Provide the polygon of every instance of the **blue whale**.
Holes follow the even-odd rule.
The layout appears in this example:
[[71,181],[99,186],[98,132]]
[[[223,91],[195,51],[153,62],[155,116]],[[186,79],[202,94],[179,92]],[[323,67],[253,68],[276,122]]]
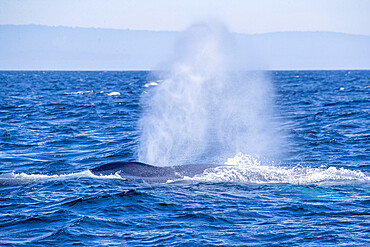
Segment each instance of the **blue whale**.
[[181,179],[185,177],[192,177],[198,174],[202,174],[205,170],[209,168],[213,168],[219,166],[214,164],[194,164],[182,165],[167,167],[162,167],[154,166],[139,162],[114,162],[102,165],[89,170],[95,175],[110,175],[117,174],[123,178],[132,179],[140,179],[150,181],[165,181],[177,179]]
[[[110,175],[117,174],[123,178],[128,179],[138,179],[150,182],[165,182],[169,180],[183,179],[185,177],[192,177],[198,174],[202,174],[206,169],[216,167],[221,165],[209,164],[196,164],[182,165],[167,167],[162,167],[154,166],[139,162],[132,162],[121,161],[115,162],[108,163],[88,170],[93,174],[98,176],[105,175]],[[0,174],[0,187],[5,186],[15,186],[32,183],[40,180],[40,178],[18,178],[11,176],[8,174]]]

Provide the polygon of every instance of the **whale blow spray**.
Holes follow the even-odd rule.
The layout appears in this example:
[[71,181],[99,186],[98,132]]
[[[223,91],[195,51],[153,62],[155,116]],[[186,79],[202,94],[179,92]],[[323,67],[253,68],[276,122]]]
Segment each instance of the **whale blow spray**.
[[160,166],[177,165],[187,163],[223,162],[229,157],[234,157],[238,152],[263,156],[268,156],[277,152],[279,138],[274,129],[272,118],[272,110],[273,93],[272,86],[263,73],[255,71],[240,71],[241,66],[237,62],[243,61],[237,53],[236,45],[226,28],[218,24],[200,24],[190,27],[184,34],[177,44],[176,56],[171,62],[167,72],[162,75],[163,82],[152,89],[144,99],[144,113],[140,121],[140,125],[142,133],[138,153],[139,161]]

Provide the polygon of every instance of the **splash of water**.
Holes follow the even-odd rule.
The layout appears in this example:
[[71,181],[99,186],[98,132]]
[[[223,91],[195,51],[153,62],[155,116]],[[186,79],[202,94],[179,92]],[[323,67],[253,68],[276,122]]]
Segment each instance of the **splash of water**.
[[239,153],[233,158],[229,158],[225,165],[214,168],[208,169],[203,173],[187,179],[198,181],[225,182],[258,183],[275,183],[298,184],[342,185],[356,183],[367,183],[370,181],[370,177],[359,170],[349,170],[344,168],[328,167],[317,167],[319,168],[306,167],[299,165],[292,167],[275,166],[262,164],[260,160],[253,156]]
[[274,130],[272,118],[272,110],[273,92],[271,83],[262,72],[254,71],[239,72],[234,69],[241,67],[236,65],[235,61],[242,61],[237,55],[237,50],[229,32],[221,24],[197,24],[188,29],[178,43],[176,52],[177,56],[170,64],[169,71],[162,76],[163,81],[150,92],[150,96],[146,98],[144,103],[146,110],[140,122],[142,133],[138,153],[139,160],[146,163],[162,166],[183,164],[188,163],[222,162],[239,152],[255,154],[263,156],[277,153],[279,145],[279,136]]
[[58,175],[35,174],[17,173],[11,172],[13,173],[8,173],[0,174],[0,186],[7,186],[22,185],[40,181],[56,181],[72,179],[85,178],[111,179],[125,179],[117,174],[105,175],[94,175],[90,170],[86,170],[86,171],[74,173]]

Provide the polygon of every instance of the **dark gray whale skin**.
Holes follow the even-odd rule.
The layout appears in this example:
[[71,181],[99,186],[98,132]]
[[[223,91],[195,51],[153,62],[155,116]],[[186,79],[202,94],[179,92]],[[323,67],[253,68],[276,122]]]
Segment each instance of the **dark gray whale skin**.
[[114,162],[102,165],[97,167],[89,170],[95,175],[108,175],[119,174],[122,178],[133,179],[141,179],[149,181],[157,181],[159,182],[171,180],[184,178],[186,176],[191,177],[195,175],[203,173],[205,169],[212,168],[216,167],[220,165],[208,164],[193,164],[177,166],[166,167],[162,167],[154,166],[139,162]]

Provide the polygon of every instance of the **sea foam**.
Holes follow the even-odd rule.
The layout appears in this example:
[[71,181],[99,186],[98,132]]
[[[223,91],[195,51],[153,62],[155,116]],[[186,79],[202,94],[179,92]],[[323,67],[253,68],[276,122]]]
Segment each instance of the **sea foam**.
[[263,165],[259,159],[250,155],[239,153],[234,158],[230,158],[223,166],[208,169],[203,173],[187,179],[199,181],[218,182],[231,182],[254,183],[276,183],[299,184],[304,184],[337,185],[344,184],[370,182],[370,177],[358,170],[351,170],[343,168],[329,167],[327,168],[323,166],[321,167],[315,168],[298,165],[290,167],[284,166]]

